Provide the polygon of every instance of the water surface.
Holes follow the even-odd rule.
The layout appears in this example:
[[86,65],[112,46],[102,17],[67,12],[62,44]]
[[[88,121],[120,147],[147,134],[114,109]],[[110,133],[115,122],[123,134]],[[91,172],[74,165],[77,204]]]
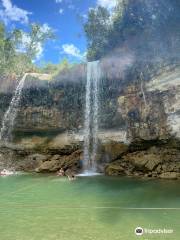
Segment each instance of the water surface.
[[[0,177],[0,188],[1,192],[0,203],[0,239],[3,240],[94,240],[110,240],[155,239],[180,239],[179,218],[180,220],[180,198],[179,181],[145,180],[126,178],[106,177],[102,176],[90,177],[80,177],[75,181],[71,182],[66,179],[48,175],[17,175],[19,176]],[[137,237],[134,233],[134,229],[138,226],[149,228],[162,228],[173,229],[175,233],[168,235],[145,235],[142,237]]]

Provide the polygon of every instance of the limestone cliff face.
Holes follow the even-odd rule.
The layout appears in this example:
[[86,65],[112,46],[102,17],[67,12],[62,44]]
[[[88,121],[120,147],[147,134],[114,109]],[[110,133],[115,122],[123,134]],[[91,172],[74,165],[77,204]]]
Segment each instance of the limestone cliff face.
[[161,94],[161,98],[160,99],[162,103],[164,111],[166,118],[166,128],[170,135],[174,137],[180,138],[180,67],[178,67],[170,71],[164,73],[154,78],[148,83],[146,87],[147,91],[151,93],[152,94],[156,92]]
[[166,69],[158,75],[152,78],[149,82],[145,83],[141,81],[140,83],[128,86],[125,90],[124,95],[118,98],[119,107],[119,111],[127,123],[127,130],[129,139],[133,141],[137,139],[144,140],[154,140],[159,139],[159,140],[171,138],[180,138],[180,67],[177,67],[173,69]]
[[[168,66],[151,75],[149,81],[145,80],[142,75],[137,81],[129,81],[122,87],[121,82],[110,82],[106,81],[102,87],[100,102],[100,124],[101,130],[98,135],[99,141],[98,158],[99,170],[104,171],[109,175],[118,175],[139,176],[167,178],[173,179],[180,178],[180,66]],[[14,128],[15,133],[22,132],[21,137],[15,140],[16,144],[11,146],[0,146],[0,161],[5,167],[8,162],[12,168],[28,171],[52,172],[59,170],[62,166],[66,170],[71,168],[77,171],[81,170],[83,138],[82,132],[83,127],[85,92],[85,80],[77,81],[57,81],[59,82],[36,79],[27,79],[23,92]],[[1,119],[10,102],[12,97],[12,91],[0,93],[0,117]],[[76,137],[73,143],[67,142],[66,146],[61,146],[61,142],[65,143],[67,138],[71,140],[73,139],[72,135],[67,137],[61,132],[76,132]],[[24,135],[25,132],[32,132],[33,135]],[[38,135],[40,131],[44,131],[45,135]]]
[[[102,86],[100,105],[100,124],[101,128],[112,129],[125,129],[126,126],[128,140],[133,141],[137,139],[144,140],[159,140],[172,138],[180,138],[180,67],[170,65],[160,69],[154,74],[150,74],[151,78],[150,81],[145,81],[142,75],[139,80],[123,87],[123,93],[119,94],[120,91],[117,86],[122,89],[121,82],[114,88],[113,82],[104,82],[105,86]],[[26,80],[14,128],[15,131],[36,131],[59,130],[63,131],[68,130],[82,130],[83,124],[85,93],[85,79],[67,81],[66,79],[62,81],[50,81],[49,76],[43,75],[43,76],[34,74],[29,76]],[[0,96],[0,120],[1,120],[11,100],[15,83],[15,80],[6,83],[3,79]]]
[[127,134],[129,141],[133,141],[137,139],[147,140],[162,139],[167,138],[166,117],[163,104],[160,100],[161,95],[159,93],[153,94],[146,93],[146,96],[142,94],[140,89],[133,85],[127,88],[124,96],[119,97],[118,101],[119,103],[119,111],[121,112],[127,123]]
[[[138,81],[131,80],[129,84],[123,85],[123,93],[119,94],[122,90],[121,82],[106,81],[102,81],[100,96],[100,127],[103,129],[122,129],[127,131],[127,137],[130,142],[137,140],[160,140],[172,138],[180,138],[180,66],[174,65],[169,65],[164,68],[156,69],[156,73],[151,72],[150,77],[150,81],[145,81],[142,75]],[[50,81],[49,76],[43,75],[32,74],[27,77],[24,88],[14,128],[15,132],[22,131],[50,131],[83,130],[84,105],[85,97],[85,78],[84,74],[82,79],[68,81],[67,79]],[[0,122],[12,98],[13,90],[17,81],[15,79],[7,82],[3,79],[0,95]]]
[[[50,79],[49,75],[45,74],[35,74],[35,73],[27,76],[19,105],[17,116],[15,120],[14,128],[14,132],[27,132],[50,131],[59,131],[61,132],[67,130],[78,129],[82,127],[83,115],[82,113],[83,109],[84,91],[81,90],[82,82],[77,82],[76,84],[70,83],[57,83]],[[12,97],[15,87],[16,80],[12,83],[7,81],[6,90],[3,86],[2,92],[0,92],[0,125],[1,125],[3,117],[11,101]]]
[[[61,73],[62,80],[61,78],[50,80],[48,76],[43,74],[31,74],[27,76],[23,90],[17,116],[15,120],[14,131],[15,133],[22,132],[34,132],[43,131],[54,132],[58,131],[60,132],[68,130],[82,130],[84,122],[85,92],[86,75],[81,71],[78,75],[83,75],[77,79],[77,73],[74,75],[68,73],[66,77]],[[117,95],[118,97],[117,87],[109,87],[112,82],[104,81],[101,87],[102,91],[100,93],[100,111],[99,118],[100,126],[106,129],[121,128],[124,124],[121,115],[117,110]],[[4,89],[3,93],[0,93],[0,124],[1,126],[2,119],[11,101],[17,81],[14,79],[13,85],[8,83],[7,84],[8,88]]]
[[137,82],[126,87],[123,95],[119,96],[118,100],[119,108],[118,110],[122,115],[127,124],[126,130],[128,139],[130,144],[126,152],[120,156],[111,163],[106,166],[105,171],[108,175],[127,175],[132,176],[155,177],[167,179],[175,179],[180,178],[180,99],[180,67],[176,66],[174,67],[168,66],[150,79],[150,81],[146,82],[141,79]]
[[63,118],[62,119],[63,114],[57,108],[53,107],[49,109],[39,106],[41,107],[31,107],[21,108],[18,113],[18,116],[16,120],[16,125],[15,127],[16,131],[36,131],[56,129],[62,129],[62,131],[65,127],[65,124]]

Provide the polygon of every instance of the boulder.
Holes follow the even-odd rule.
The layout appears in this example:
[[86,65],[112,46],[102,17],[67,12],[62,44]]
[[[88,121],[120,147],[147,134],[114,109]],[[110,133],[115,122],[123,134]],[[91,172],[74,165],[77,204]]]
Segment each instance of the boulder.
[[65,171],[65,175],[70,178],[71,178],[76,175],[76,170],[74,169],[68,169]]
[[35,153],[37,154],[33,154],[29,155],[21,160],[22,161],[16,161],[16,168],[17,170],[26,171],[35,171],[33,170],[40,166],[40,164],[48,159],[48,157],[50,156],[41,154]]
[[55,160],[49,160],[51,161],[46,161],[41,164],[40,165],[36,170],[36,172],[55,172],[59,170],[60,169],[60,165],[59,161]]
[[124,174],[129,176],[133,175],[134,176],[140,176],[158,178],[156,177],[165,178],[177,178],[179,173],[180,173],[180,152],[178,149],[172,148],[168,148],[168,145],[164,146],[160,146],[158,147],[154,146],[146,150],[137,151],[133,152],[128,152],[123,155],[120,159],[110,163],[106,166],[106,174],[111,175],[120,175]]
[[130,162],[136,169],[144,171],[152,171],[158,164],[162,162],[162,159],[160,153],[159,155],[157,154],[146,151],[139,151],[141,152],[137,152],[126,154],[128,155],[123,156],[123,160]]
[[80,168],[80,161],[82,157],[81,155],[82,151],[80,150],[78,150],[69,155],[57,155],[57,154],[53,156],[48,160],[50,161],[45,161],[40,164],[40,166],[35,170],[38,172],[55,172],[62,168],[65,170],[70,169],[75,169]]
[[178,179],[180,177],[180,173],[174,172],[165,172],[161,174],[160,173],[159,178],[164,179],[171,179],[169,180],[173,179],[171,180],[175,179]]
[[121,165],[120,161],[116,161],[116,162],[109,164],[105,169],[105,173],[110,176],[125,175],[125,170]]

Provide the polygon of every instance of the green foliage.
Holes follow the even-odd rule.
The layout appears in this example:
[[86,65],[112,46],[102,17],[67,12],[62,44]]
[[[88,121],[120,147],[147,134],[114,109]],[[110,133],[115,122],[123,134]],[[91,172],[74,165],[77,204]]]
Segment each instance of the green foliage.
[[57,65],[50,62],[46,64],[42,67],[41,66],[40,72],[43,73],[48,74],[52,74],[57,71]]
[[5,31],[5,27],[4,25],[0,23],[0,72],[3,73],[7,68],[7,64],[10,65],[14,64],[13,63],[13,58],[15,55],[14,41],[12,39],[13,33],[11,34],[7,34]]
[[125,46],[132,50],[135,56],[136,55],[144,61],[144,59],[154,59],[154,62],[159,59],[163,59],[165,60],[174,58],[179,59],[179,55],[180,47],[179,43],[180,35],[179,25],[180,21],[179,14],[180,8],[180,4],[178,0],[169,1],[169,0],[150,1],[138,0],[137,1],[131,0],[117,0],[117,5],[111,12],[110,17],[107,10],[101,7],[90,10],[89,13],[88,19],[84,27],[86,33],[88,45],[88,52],[87,57],[90,61],[98,59],[110,53],[117,48]]
[[51,29],[47,26],[41,26],[37,24],[31,24],[29,32],[23,32],[22,30],[16,29],[10,32],[7,31],[4,25],[0,22],[0,71],[1,75],[10,75],[14,74],[19,76],[27,72],[34,72],[45,73],[49,74],[56,75],[64,70],[71,68],[72,64],[69,63],[67,59],[62,60],[59,64],[48,63],[42,67],[38,67],[34,64],[34,60],[38,53],[38,47],[41,46],[42,48],[46,41],[55,38],[54,34]]
[[[43,29],[39,24],[31,24],[30,27],[31,29],[28,35],[29,39],[29,41],[27,41],[25,48],[26,48],[26,52],[28,56],[30,59],[34,59],[36,56],[38,52],[37,44],[44,44],[48,39],[52,39],[54,38],[54,34],[50,28]],[[23,31],[22,34],[24,34]]]
[[89,61],[98,59],[104,55],[114,47],[118,39],[119,42],[119,32],[117,28],[115,27],[121,25],[121,22],[125,8],[128,2],[128,0],[117,0],[117,4],[111,15],[107,9],[99,6],[98,8],[92,9],[89,11],[88,20],[84,26],[84,29],[86,34],[88,45],[88,50],[87,57]]
[[60,63],[56,64],[54,64],[50,62],[46,64],[40,69],[38,70],[42,73],[50,74],[54,76],[55,76],[62,72],[62,71],[70,69],[72,66],[73,68],[73,64],[69,63],[67,59],[62,59],[64,60],[60,61]]
[[54,73],[55,75],[59,73],[72,67],[72,64],[69,63],[67,59],[62,60],[58,65],[57,63],[57,71]]
[[[21,75],[26,72],[38,71],[38,69],[33,62],[38,52],[38,46],[43,46],[47,40],[54,38],[54,35],[51,29],[46,27],[46,30],[41,26],[37,24],[30,24],[30,32],[24,32],[18,29],[16,29],[10,32],[7,31],[3,23],[0,23],[0,71],[1,75],[11,75],[13,74],[17,75]],[[22,40],[24,35],[26,37],[26,41]]]
[[94,9],[92,9],[89,11],[88,20],[84,27],[85,31],[88,41],[88,49],[87,58],[90,60],[96,59],[100,57],[103,53],[105,46],[107,46],[108,41],[107,41],[111,26],[110,21],[110,16],[108,10],[104,8],[99,6],[98,8]]

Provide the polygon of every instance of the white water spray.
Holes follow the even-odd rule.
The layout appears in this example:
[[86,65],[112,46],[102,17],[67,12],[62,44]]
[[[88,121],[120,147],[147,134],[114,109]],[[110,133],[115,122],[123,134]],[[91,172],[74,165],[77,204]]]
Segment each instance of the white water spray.
[[98,122],[99,102],[99,81],[101,77],[100,65],[99,61],[95,61],[93,62],[89,62],[87,65],[87,74],[86,95],[86,100],[85,113],[84,134],[84,171],[87,172],[96,172],[96,167],[97,169],[96,162],[97,155],[98,141],[98,132],[99,126]]
[[23,77],[19,82],[16,88],[15,92],[8,109],[5,114],[2,122],[2,126],[0,130],[0,140],[4,141],[6,142],[11,140],[11,136],[13,127],[14,125],[14,121],[17,115],[19,104],[21,98],[22,92],[24,86],[25,80],[28,74],[26,72]]

